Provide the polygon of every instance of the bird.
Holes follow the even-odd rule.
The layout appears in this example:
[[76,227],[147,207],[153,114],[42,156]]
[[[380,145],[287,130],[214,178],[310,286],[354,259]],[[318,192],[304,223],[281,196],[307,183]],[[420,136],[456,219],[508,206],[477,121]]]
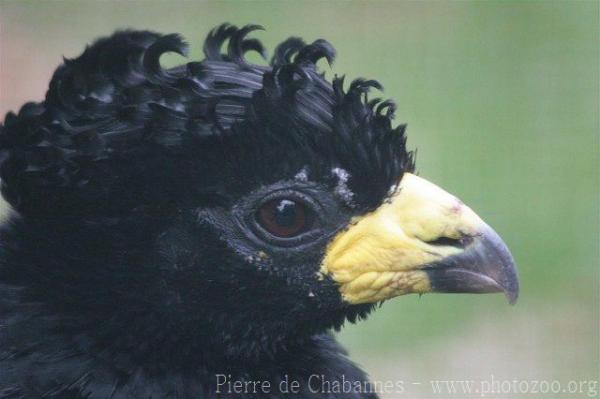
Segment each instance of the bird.
[[[225,23],[209,31],[203,46],[204,59],[169,68],[161,66],[160,57],[171,52],[187,58],[188,45],[180,35],[125,29],[91,43],[77,58],[65,59],[53,74],[44,101],[25,103],[18,113],[9,112],[0,126],[0,191],[11,209],[0,229],[0,398],[275,398],[291,394],[299,398],[377,398],[380,393],[332,335],[345,324],[363,320],[383,302],[403,294],[503,292],[512,304],[519,290],[515,261],[500,236],[463,202],[416,173],[414,152],[406,147],[406,124],[394,125],[395,102],[371,96],[384,89],[378,81],[360,78],[348,82],[343,75],[330,78],[317,63],[334,63],[335,47],[323,38],[310,43],[294,36],[277,45],[269,62],[264,44],[250,36],[263,28],[255,24],[238,27]],[[249,62],[247,54],[257,52],[265,61]]]

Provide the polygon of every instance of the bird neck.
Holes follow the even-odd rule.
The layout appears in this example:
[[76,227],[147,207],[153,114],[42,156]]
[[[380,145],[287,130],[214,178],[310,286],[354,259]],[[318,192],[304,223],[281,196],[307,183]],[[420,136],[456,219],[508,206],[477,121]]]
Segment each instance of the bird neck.
[[205,285],[199,287],[201,305],[181,300],[176,292],[171,294],[158,267],[148,267],[148,249],[142,236],[132,239],[130,231],[123,232],[111,227],[107,233],[100,229],[71,229],[67,226],[54,226],[16,219],[3,227],[0,233],[3,250],[0,261],[0,285],[15,293],[7,296],[13,300],[3,304],[5,313],[21,313],[35,302],[36,323],[13,325],[17,335],[23,327],[38,337],[73,342],[78,352],[93,355],[104,354],[106,360],[118,358],[129,368],[140,367],[155,370],[179,368],[183,370],[202,365],[211,365],[217,372],[238,364],[239,371],[272,362],[277,365],[281,358],[315,346],[315,337],[327,329],[319,325],[283,323],[276,317],[258,319],[260,307],[218,302],[218,298],[233,295],[236,286]]

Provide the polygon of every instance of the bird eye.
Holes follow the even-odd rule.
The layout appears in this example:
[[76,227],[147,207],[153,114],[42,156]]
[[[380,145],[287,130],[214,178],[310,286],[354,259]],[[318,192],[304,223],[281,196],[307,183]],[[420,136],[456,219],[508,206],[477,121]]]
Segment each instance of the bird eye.
[[299,235],[308,230],[311,226],[313,218],[311,211],[303,202],[289,198],[278,198],[269,201],[263,204],[258,211],[257,216],[257,220],[261,227],[274,236],[280,238],[291,238]]

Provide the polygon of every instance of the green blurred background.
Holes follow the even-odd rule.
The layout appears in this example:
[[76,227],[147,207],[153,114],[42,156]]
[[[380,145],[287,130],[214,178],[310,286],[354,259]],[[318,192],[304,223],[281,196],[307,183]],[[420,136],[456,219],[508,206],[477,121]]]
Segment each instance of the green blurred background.
[[[400,380],[423,383],[408,386],[404,397],[430,397],[429,379],[575,379],[598,379],[600,371],[600,331],[599,82],[599,5],[598,1],[550,2],[333,2],[253,2],[231,1],[207,2],[93,2],[71,1],[34,2],[1,0],[0,5],[0,112],[17,109],[24,101],[42,99],[49,78],[63,55],[70,58],[80,53],[85,44],[116,29],[128,27],[182,33],[191,45],[191,58],[200,59],[203,38],[211,27],[226,21],[236,24],[259,23],[268,30],[254,34],[271,49],[283,39],[296,34],[308,40],[327,38],[339,53],[332,71],[323,65],[327,72],[379,79],[385,87],[385,95],[398,102],[397,122],[408,122],[409,147],[418,148],[417,166],[419,173],[462,198],[501,234],[513,252],[519,267],[522,290],[517,306],[509,307],[501,296],[438,295],[410,296],[389,301],[366,322],[348,326],[338,335],[355,361],[364,366],[375,380]],[[172,65],[184,60],[169,56],[165,62]]]

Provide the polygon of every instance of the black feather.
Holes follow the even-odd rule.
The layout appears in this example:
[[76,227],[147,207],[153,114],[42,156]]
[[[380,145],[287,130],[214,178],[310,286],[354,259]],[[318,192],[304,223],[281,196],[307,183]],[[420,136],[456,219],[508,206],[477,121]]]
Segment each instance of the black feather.
[[[405,125],[392,126],[396,106],[392,101],[368,100],[369,90],[383,90],[376,80],[356,79],[346,90],[343,77],[328,81],[315,65],[324,58],[330,65],[336,56],[333,46],[322,38],[307,46],[301,38],[290,38],[278,46],[269,66],[251,64],[244,56],[252,50],[267,58],[263,44],[248,35],[262,27],[224,24],[210,31],[203,45],[205,59],[169,69],[162,67],[160,57],[168,52],[187,55],[187,46],[179,34],[164,35],[146,31],[121,31],[93,43],[77,58],[65,60],[53,75],[44,102],[25,104],[17,114],[9,112],[0,128],[0,173],[2,193],[16,214],[3,228],[0,259],[0,398],[176,398],[215,397],[215,373],[225,373],[240,379],[268,379],[275,385],[288,374],[306,384],[299,398],[318,397],[306,385],[311,372],[339,382],[343,378],[369,385],[364,374],[352,364],[326,331],[365,317],[373,309],[370,305],[347,307],[331,281],[310,285],[323,250],[301,252],[301,261],[312,266],[291,268],[292,256],[260,260],[236,247],[234,251],[200,214],[205,210],[234,212],[238,203],[260,188],[292,179],[302,169],[324,190],[334,186],[333,168],[344,168],[354,197],[334,216],[344,220],[379,206],[405,172],[414,170],[414,155],[406,149]],[[326,397],[375,398],[377,394],[362,391]],[[324,294],[317,300],[304,294],[318,289]],[[254,394],[222,397],[274,397]],[[233,228],[222,221],[221,229]]]

